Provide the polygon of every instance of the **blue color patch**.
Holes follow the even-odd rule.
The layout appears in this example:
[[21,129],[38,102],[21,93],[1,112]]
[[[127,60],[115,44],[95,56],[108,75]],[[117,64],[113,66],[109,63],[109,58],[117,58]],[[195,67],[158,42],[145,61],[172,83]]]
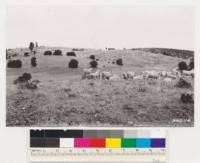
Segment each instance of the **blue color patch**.
[[136,141],[136,148],[151,148],[151,139],[145,138],[137,138]]

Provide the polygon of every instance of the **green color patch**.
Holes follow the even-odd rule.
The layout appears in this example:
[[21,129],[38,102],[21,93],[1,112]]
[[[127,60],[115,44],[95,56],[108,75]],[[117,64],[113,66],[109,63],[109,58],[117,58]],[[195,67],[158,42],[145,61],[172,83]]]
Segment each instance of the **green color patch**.
[[132,138],[123,138],[121,141],[121,147],[124,148],[135,148],[136,146],[136,139]]

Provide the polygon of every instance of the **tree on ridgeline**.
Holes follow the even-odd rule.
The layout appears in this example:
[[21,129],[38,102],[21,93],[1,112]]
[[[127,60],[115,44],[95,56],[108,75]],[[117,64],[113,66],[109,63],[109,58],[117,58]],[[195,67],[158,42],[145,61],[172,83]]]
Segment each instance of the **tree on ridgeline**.
[[38,44],[36,40],[35,45],[35,47],[38,48]]
[[34,48],[34,43],[32,42],[30,42],[29,47],[30,51],[32,52]]

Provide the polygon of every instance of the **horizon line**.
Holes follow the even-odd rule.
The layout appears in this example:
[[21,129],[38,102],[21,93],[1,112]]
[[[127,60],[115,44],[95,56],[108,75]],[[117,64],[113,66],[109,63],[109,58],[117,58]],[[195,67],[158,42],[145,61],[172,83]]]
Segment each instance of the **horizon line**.
[[[114,48],[114,50],[125,50],[123,49],[127,50],[140,49],[168,49],[179,50],[194,51],[196,50],[194,49],[187,49],[177,48],[161,47],[152,47],[154,46],[148,47],[139,47],[125,48],[127,47],[121,48],[117,48],[110,46],[111,47],[106,46],[108,47],[96,48],[92,48],[76,47],[60,46],[56,46],[44,45],[40,45],[37,47],[43,47],[58,48],[63,48],[76,49],[74,48],[80,49],[84,49],[99,50],[106,50],[106,48]],[[17,46],[15,47],[9,47],[7,48],[6,46],[6,49],[18,49],[23,48],[23,49],[27,48],[29,49],[28,45],[27,47],[21,46],[22,47]]]

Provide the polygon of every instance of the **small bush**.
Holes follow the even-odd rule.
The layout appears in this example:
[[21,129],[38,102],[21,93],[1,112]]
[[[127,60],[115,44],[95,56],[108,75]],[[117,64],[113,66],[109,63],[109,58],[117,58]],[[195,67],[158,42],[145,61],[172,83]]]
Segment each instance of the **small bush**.
[[90,59],[95,60],[95,55],[90,55]]
[[115,48],[107,48],[107,50],[115,50]]
[[36,67],[37,66],[36,57],[32,57],[31,59],[31,63],[32,67]]
[[14,53],[13,55],[12,53],[12,57],[15,57],[19,55],[18,53]]
[[165,51],[161,54],[168,56],[171,56],[171,54]]
[[48,55],[48,56],[52,55],[52,51],[46,51],[45,50],[44,55]]
[[78,68],[78,61],[74,59],[73,59],[69,62],[68,67],[71,68]]
[[121,58],[120,58],[116,60],[116,64],[122,66],[123,64],[123,62]]
[[193,69],[194,69],[194,58],[192,58],[191,57],[190,62],[188,66],[188,69],[189,71]]
[[26,80],[23,76],[19,76],[17,82],[15,83],[19,82],[22,83],[20,82],[25,82]]
[[60,50],[55,50],[53,54],[54,55],[58,56],[62,56],[62,51]]
[[75,98],[76,96],[76,94],[68,94],[68,97],[71,98]]
[[22,61],[20,60],[12,60],[8,61],[7,67],[10,68],[21,68],[22,66]]
[[180,71],[187,70],[188,68],[187,63],[183,61],[181,62],[179,62],[178,66]]
[[82,48],[73,48],[72,51],[84,51],[84,49]]
[[30,82],[31,83],[27,83],[26,88],[29,89],[37,89],[37,87],[38,89],[37,84]]
[[89,84],[90,86],[94,86],[94,83],[90,82]]
[[64,88],[64,90],[63,88],[64,92],[70,92],[72,90],[69,88]]
[[76,56],[75,52],[67,52],[66,55],[69,56]]
[[27,53],[26,51],[24,54],[25,57],[28,57],[29,55],[28,51]]
[[23,73],[22,75],[22,79],[23,77],[25,81],[29,81],[32,77],[33,76],[29,73]]
[[176,87],[181,88],[190,88],[191,87],[191,83],[188,82],[184,79],[182,78],[181,77],[176,85]]
[[132,107],[128,105],[123,105],[122,108],[123,111],[126,112],[136,114],[138,113],[138,111]]
[[98,64],[98,62],[94,60],[90,62],[90,67],[93,68],[97,68]]
[[13,83],[15,84],[19,83],[23,83],[29,81],[32,77],[30,73],[25,73],[27,72],[24,73],[15,80],[14,81]]
[[181,94],[180,100],[182,100],[180,101],[187,104],[188,103],[193,103],[194,102],[192,96],[193,95],[186,93],[188,94]]

